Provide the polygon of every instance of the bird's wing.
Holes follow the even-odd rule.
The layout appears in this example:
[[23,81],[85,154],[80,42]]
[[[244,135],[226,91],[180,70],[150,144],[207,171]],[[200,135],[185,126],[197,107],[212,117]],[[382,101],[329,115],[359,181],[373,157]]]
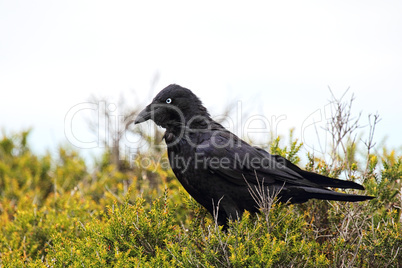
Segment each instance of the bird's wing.
[[276,161],[281,163],[287,167],[287,168],[291,169],[310,181],[322,187],[346,188],[356,189],[360,190],[364,190],[363,186],[352,181],[348,181],[337,179],[331,178],[315,173],[303,170],[298,167],[285,158],[278,155],[272,155],[260,148],[254,147],[256,149],[262,154],[268,157],[273,157]]
[[272,155],[260,148],[254,147],[243,141],[233,134],[227,131],[216,131],[210,138],[201,143],[197,150],[198,157],[202,157],[210,171],[218,174],[229,181],[236,184],[244,184],[246,178],[247,182],[255,184],[263,183],[267,185],[276,183],[281,184],[285,183],[289,185],[313,187],[324,188],[322,187],[348,188],[364,190],[364,187],[352,181],[348,181],[331,178],[301,169],[286,159],[278,155]]
[[205,163],[207,168],[212,172],[218,174],[225,179],[237,185],[244,185],[246,179],[248,183],[258,184],[263,183],[267,185],[277,183],[282,184],[286,182],[292,185],[308,186],[313,187],[319,187],[319,185],[308,180],[298,173],[301,169],[287,161],[286,159],[271,155],[266,152],[262,153],[262,149],[257,149],[243,141],[233,134],[227,131],[215,131],[211,137],[200,144],[196,150],[197,158],[202,159]]

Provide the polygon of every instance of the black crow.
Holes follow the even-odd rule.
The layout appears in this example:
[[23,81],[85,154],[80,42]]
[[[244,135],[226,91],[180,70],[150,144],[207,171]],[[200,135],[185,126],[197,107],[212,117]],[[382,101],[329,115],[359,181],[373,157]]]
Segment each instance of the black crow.
[[[256,213],[259,209],[255,194],[264,189],[265,193],[279,192],[278,197],[282,202],[301,203],[313,198],[325,200],[350,201],[361,201],[374,198],[370,196],[348,194],[332,191],[327,187],[364,190],[364,187],[354,182],[335,179],[303,170],[281,156],[271,154],[260,148],[252,146],[239,138],[212,119],[200,100],[192,91],[179,85],[171,84],[158,93],[151,103],[136,117],[135,124],[151,119],[158,125],[166,129],[164,136],[167,146],[169,162],[174,173],[183,186],[193,198],[203,206],[213,215],[218,211],[217,218],[218,224],[227,226],[227,219],[236,219],[241,216],[244,210]],[[219,202],[219,210],[215,209]]]

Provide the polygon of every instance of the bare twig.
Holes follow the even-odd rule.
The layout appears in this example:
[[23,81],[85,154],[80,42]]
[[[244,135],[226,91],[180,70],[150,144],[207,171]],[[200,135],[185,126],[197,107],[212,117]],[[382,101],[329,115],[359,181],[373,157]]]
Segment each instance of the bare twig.
[[[243,175],[243,177],[248,186],[248,190],[253,199],[262,213],[264,214],[269,232],[271,228],[270,229],[269,221],[270,211],[273,205],[279,202],[278,196],[285,184],[283,184],[281,188],[277,189],[273,188],[271,189],[267,186],[264,185],[264,177],[260,183],[260,181],[255,171],[256,180],[258,185],[251,185]],[[277,221],[280,222],[281,220]]]
[[[348,155],[348,147],[353,148],[355,145],[356,135],[355,131],[360,127],[359,122],[361,115],[361,111],[358,116],[354,118],[352,116],[352,105],[355,98],[353,93],[349,101],[345,101],[343,100],[349,90],[349,87],[340,98],[336,98],[334,94],[329,87],[332,97],[330,104],[332,105],[331,114],[331,118],[329,124],[326,129],[332,137],[332,150],[331,154],[332,162],[331,167],[335,170],[338,166],[347,165],[348,176],[350,177],[352,172],[351,165]],[[338,150],[342,150],[344,156],[344,160],[340,161],[339,156],[341,155]]]
[[[369,130],[369,135],[367,140],[362,142],[365,144],[365,145],[367,149],[367,158],[366,167],[363,175],[365,176],[363,177],[367,177],[369,170],[370,160],[371,150],[375,147],[376,143],[374,141],[374,135],[376,126],[381,120],[378,113],[374,114],[375,115],[369,114],[368,116],[368,120],[370,129]],[[371,120],[371,119],[373,115],[373,120]]]

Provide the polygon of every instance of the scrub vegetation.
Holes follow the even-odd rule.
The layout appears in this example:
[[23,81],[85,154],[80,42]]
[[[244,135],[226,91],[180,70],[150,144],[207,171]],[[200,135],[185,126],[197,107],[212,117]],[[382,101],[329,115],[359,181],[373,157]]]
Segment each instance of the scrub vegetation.
[[[189,196],[179,183],[166,163],[166,151],[149,146],[149,150],[137,152],[130,162],[121,159],[118,165],[112,151],[108,147],[91,168],[77,150],[61,146],[56,154],[35,155],[28,144],[29,130],[13,134],[3,133],[0,139],[0,267],[103,267],[107,266],[126,267],[402,267],[402,198],[401,194],[402,156],[395,150],[374,150],[373,135],[379,116],[371,116],[369,125],[365,128],[367,140],[355,139],[358,121],[351,120],[349,107],[340,100],[333,103],[335,109],[332,123],[328,129],[333,138],[331,145],[333,149],[325,161],[311,154],[301,155],[302,144],[290,134],[287,139],[275,138],[265,146],[268,151],[285,157],[302,168],[332,177],[345,177],[361,184],[366,188],[365,195],[376,196],[373,200],[354,203],[311,200],[305,203],[292,205],[277,202],[274,195],[254,193],[257,199],[261,199],[259,214],[245,213],[240,221],[230,221],[228,230],[224,231],[210,214]],[[145,138],[152,144],[154,136]],[[146,158],[148,165],[139,165]],[[301,164],[300,157],[307,160]]]

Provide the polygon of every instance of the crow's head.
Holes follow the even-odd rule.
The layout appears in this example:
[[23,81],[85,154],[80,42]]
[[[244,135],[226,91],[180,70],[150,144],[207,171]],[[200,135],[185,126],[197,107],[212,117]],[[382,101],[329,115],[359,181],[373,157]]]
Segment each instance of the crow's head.
[[172,127],[185,125],[191,121],[206,120],[210,117],[206,109],[202,104],[198,97],[188,89],[175,84],[173,84],[168,86],[158,93],[151,103],[142,110],[135,120],[135,124],[143,122],[152,119],[156,124],[165,128],[170,126]]

